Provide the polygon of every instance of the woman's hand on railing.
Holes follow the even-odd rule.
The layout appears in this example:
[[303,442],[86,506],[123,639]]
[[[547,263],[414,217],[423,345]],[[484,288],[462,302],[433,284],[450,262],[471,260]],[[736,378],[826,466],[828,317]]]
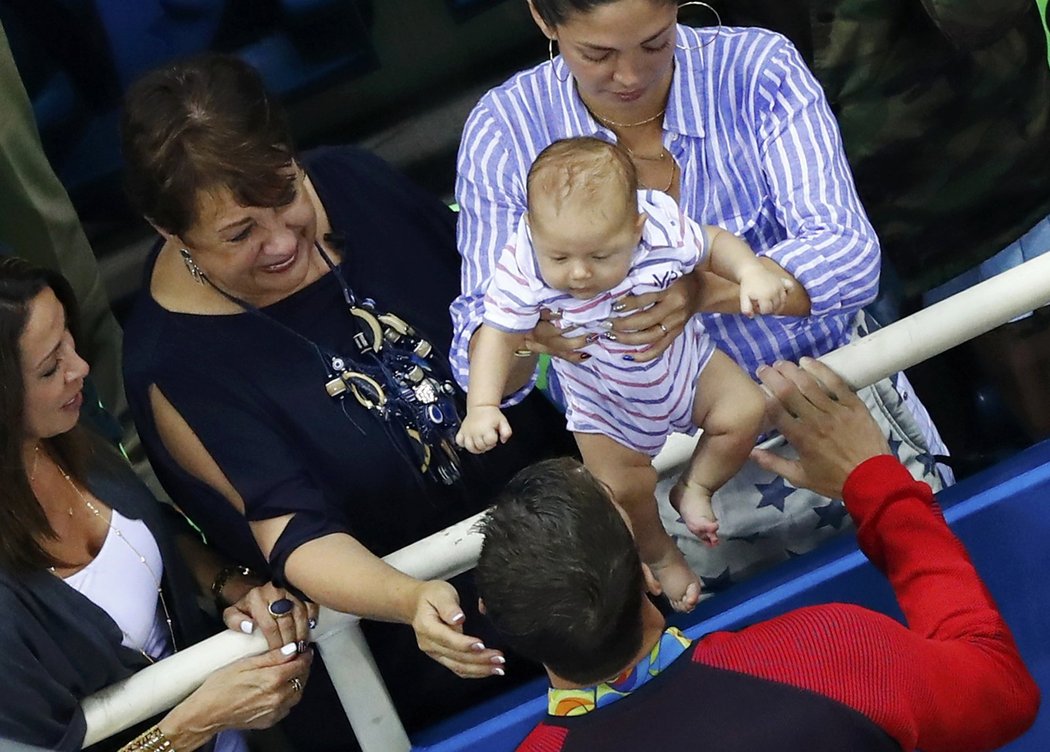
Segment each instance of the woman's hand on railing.
[[266,638],[268,646],[273,649],[292,643],[298,645],[301,653],[309,641],[311,625],[316,623],[318,608],[315,603],[306,604],[285,590],[270,582],[250,590],[239,600],[223,612],[223,620],[229,629],[251,634],[257,626]]
[[174,749],[195,749],[221,731],[231,729],[258,729],[267,728],[282,720],[300,699],[308,677],[313,657],[312,648],[300,653],[294,641],[260,655],[239,660],[211,674],[201,686],[169,712],[157,725]]
[[432,580],[421,584],[412,624],[419,648],[432,658],[461,677],[468,678],[482,678],[504,674],[503,665],[505,661],[500,651],[486,648],[480,640],[463,633],[465,616],[461,608],[458,595],[454,587],[444,581]]

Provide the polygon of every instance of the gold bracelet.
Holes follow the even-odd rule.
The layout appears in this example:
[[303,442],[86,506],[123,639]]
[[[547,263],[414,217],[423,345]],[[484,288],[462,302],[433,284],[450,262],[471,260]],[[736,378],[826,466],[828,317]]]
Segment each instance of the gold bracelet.
[[211,592],[217,608],[220,613],[223,609],[224,600],[222,597],[222,592],[228,581],[234,575],[240,575],[244,577],[259,577],[256,573],[248,567],[243,565],[228,565],[221,568],[217,574],[211,586]]
[[177,752],[171,742],[156,724],[125,745],[120,748],[119,752]]

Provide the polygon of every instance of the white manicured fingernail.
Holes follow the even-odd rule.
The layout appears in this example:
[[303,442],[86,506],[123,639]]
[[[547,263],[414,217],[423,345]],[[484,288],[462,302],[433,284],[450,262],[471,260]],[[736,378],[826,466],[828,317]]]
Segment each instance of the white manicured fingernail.
[[451,618],[451,624],[457,624],[465,619],[465,615],[461,612],[459,612]]
[[255,626],[253,622],[249,620],[244,620],[240,623],[239,627],[242,632],[249,635],[253,633]]
[[491,662],[495,664],[499,664],[501,665],[506,663],[506,659],[501,655],[491,656]]
[[281,653],[286,656],[290,656],[298,651],[297,643],[293,642],[285,645],[281,648]]
[[492,674],[498,676],[503,676],[506,674],[505,673],[504,669],[500,668],[496,668],[492,669]]
[[485,646],[481,641],[474,643],[471,647],[472,650],[480,652],[485,650]]

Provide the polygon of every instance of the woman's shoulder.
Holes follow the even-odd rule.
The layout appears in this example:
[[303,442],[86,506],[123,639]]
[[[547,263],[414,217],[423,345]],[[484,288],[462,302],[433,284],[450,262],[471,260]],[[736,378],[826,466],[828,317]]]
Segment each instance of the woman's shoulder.
[[550,115],[564,107],[565,93],[562,88],[569,85],[569,72],[560,58],[554,61],[546,61],[513,75],[501,84],[487,91],[473,108],[468,119],[468,129],[472,121],[485,120],[497,122],[513,130],[521,117],[528,117],[533,123],[542,123],[548,120]]
[[736,69],[745,68],[757,73],[766,68],[776,56],[795,49],[791,41],[780,33],[760,27],[737,27],[729,26],[694,28],[680,25],[679,29],[677,62],[694,72],[699,73],[712,67],[718,71],[728,67]]
[[678,39],[676,85],[679,89],[690,91],[713,89],[715,100],[724,104],[734,100],[738,106],[758,101],[770,100],[786,79],[794,77],[806,69],[800,55],[790,40],[777,32],[757,27],[725,27],[712,28],[680,27]]

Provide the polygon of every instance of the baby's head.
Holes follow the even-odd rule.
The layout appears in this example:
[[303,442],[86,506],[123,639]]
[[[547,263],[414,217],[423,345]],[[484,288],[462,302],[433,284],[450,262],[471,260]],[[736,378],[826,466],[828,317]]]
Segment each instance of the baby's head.
[[555,142],[541,152],[532,165],[527,179],[528,211],[526,216],[541,276],[547,285],[582,299],[591,298],[621,283],[629,271],[633,253],[639,243],[645,216],[638,212],[636,170],[629,156],[620,146],[592,137],[576,137]]

